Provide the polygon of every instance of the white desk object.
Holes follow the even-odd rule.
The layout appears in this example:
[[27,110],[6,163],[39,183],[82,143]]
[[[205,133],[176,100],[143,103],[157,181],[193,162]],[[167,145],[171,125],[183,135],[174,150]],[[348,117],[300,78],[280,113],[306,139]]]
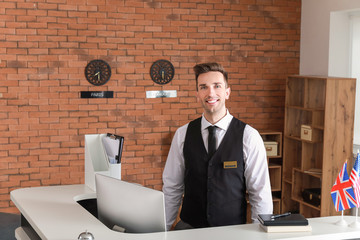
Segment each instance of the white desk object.
[[[312,227],[312,232],[290,233],[267,233],[262,230],[258,223],[252,224],[238,225],[187,230],[142,234],[131,234],[116,232],[109,229],[83,207],[76,202],[80,200],[95,198],[97,193],[85,185],[65,185],[61,186],[39,187],[18,189],[11,192],[11,199],[24,217],[39,236],[42,239],[56,240],[63,239],[77,239],[80,233],[87,230],[93,234],[96,239],[100,240],[104,239],[109,240],[117,239],[136,240],[182,240],[186,239],[195,240],[201,239],[214,240],[262,239],[321,240],[350,239],[359,238],[360,234],[360,229],[348,227],[342,227],[335,225],[340,216],[316,218],[307,219]],[[15,231],[16,239],[20,240],[29,239],[21,226]],[[355,216],[344,216],[347,222],[351,223],[355,220]]]
[[107,134],[90,134],[85,136],[85,185],[96,191],[95,180],[95,174],[98,173],[108,176],[115,177],[113,178],[121,179],[121,163],[115,164],[110,164],[110,159],[106,152],[111,152],[111,155],[115,155],[112,150],[107,148],[104,144],[104,138],[107,138]]

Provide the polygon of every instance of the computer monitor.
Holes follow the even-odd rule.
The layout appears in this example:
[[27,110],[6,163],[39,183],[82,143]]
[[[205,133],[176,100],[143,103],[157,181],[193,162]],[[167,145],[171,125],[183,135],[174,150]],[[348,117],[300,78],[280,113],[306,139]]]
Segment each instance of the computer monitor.
[[99,174],[95,174],[95,179],[97,200],[98,216],[99,220],[103,222],[109,229],[114,229],[114,226],[124,228],[126,233],[145,233],[166,231],[166,226],[164,202],[164,196],[162,192],[133,183],[126,182],[118,179]]

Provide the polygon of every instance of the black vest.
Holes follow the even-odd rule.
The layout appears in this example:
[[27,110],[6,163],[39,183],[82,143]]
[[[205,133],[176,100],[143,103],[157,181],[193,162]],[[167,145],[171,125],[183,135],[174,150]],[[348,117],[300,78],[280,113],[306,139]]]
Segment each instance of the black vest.
[[185,139],[183,152],[185,161],[185,180],[184,178],[185,189],[183,203],[180,217],[185,222],[195,227],[221,226],[246,223],[247,204],[245,196],[246,190],[244,171],[245,166],[243,156],[243,134],[246,124],[235,118],[233,118],[225,135],[221,143],[211,159],[208,159],[208,155],[204,145],[201,133],[201,117],[189,123]]

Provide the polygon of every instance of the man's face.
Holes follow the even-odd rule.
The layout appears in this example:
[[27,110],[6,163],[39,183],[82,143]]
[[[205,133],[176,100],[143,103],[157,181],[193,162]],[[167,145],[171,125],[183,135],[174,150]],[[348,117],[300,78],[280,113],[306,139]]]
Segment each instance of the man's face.
[[229,99],[230,92],[230,88],[226,86],[223,74],[215,71],[205,73],[198,75],[198,84],[197,99],[203,105],[205,115],[216,117],[222,117],[226,114],[225,100]]

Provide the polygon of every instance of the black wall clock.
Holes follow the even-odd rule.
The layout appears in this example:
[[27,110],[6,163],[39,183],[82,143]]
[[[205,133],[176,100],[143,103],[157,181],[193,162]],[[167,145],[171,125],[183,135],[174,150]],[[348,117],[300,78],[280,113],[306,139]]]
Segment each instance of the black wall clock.
[[89,83],[90,83],[96,86],[104,85],[110,78],[111,76],[111,69],[108,63],[103,60],[97,59],[89,62],[85,68],[85,76]]
[[168,83],[173,79],[174,75],[174,68],[172,64],[167,60],[157,60],[157,61],[153,63],[150,69],[150,74],[153,81],[154,82],[158,84],[163,85]]

